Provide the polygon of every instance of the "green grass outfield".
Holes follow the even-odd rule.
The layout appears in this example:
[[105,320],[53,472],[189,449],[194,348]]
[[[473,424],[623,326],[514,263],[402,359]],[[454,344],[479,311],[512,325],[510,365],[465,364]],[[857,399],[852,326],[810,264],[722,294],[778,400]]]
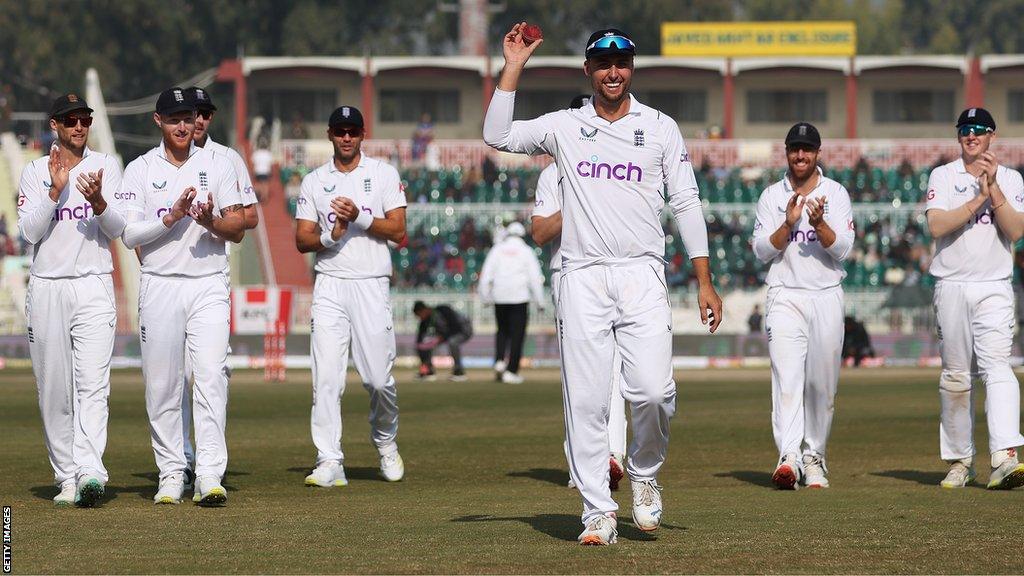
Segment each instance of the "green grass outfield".
[[[14,573],[451,573],[749,573],[1022,573],[1020,538],[1024,524],[1024,491],[992,492],[976,487],[955,491],[937,488],[945,468],[937,455],[937,370],[871,370],[843,371],[829,456],[832,489],[781,493],[770,488],[770,473],[776,461],[769,420],[768,372],[727,370],[676,373],[680,392],[669,458],[658,479],[665,487],[664,525],[652,536],[636,530],[629,519],[629,485],[620,492],[619,544],[606,548],[578,547],[580,501],[576,492],[566,488],[561,401],[556,372],[526,372],[528,382],[520,387],[494,384],[489,373],[474,372],[472,383],[414,383],[409,372],[399,372],[401,412],[399,443],[407,470],[406,481],[389,485],[378,478],[377,456],[368,439],[367,393],[351,379],[345,398],[345,445],[349,487],[316,490],[302,486],[314,458],[308,427],[311,393],[309,371],[291,371],[288,384],[264,384],[260,372],[238,371],[232,381],[228,423],[229,459],[227,507],[154,506],[155,472],[139,372],[114,373],[106,462],[111,476],[106,503],[98,509],[56,509],[31,373],[0,371],[0,421],[3,427],[0,503],[12,506]],[[987,445],[980,394],[977,438],[984,453]],[[982,456],[979,481],[987,478],[987,456]]]

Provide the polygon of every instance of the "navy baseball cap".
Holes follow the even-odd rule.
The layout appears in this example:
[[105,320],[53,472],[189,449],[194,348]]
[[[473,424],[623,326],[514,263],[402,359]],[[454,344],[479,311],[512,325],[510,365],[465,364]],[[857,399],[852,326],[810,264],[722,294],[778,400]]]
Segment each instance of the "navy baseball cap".
[[58,98],[52,103],[49,116],[55,118],[61,117],[73,111],[82,110],[92,113],[93,109],[89,108],[85,100],[74,94],[67,94]]
[[195,103],[186,95],[186,90],[179,87],[173,87],[162,92],[159,96],[156,105],[156,113],[166,116],[185,111],[195,112],[196,108]]
[[572,99],[569,106],[570,109],[578,109],[584,107],[588,102],[591,96],[588,94],[580,94]]
[[357,108],[350,106],[341,106],[334,110],[331,115],[328,123],[329,127],[348,125],[360,128],[364,128],[364,122],[362,114]]
[[193,86],[186,89],[186,97],[192,101],[196,109],[202,111],[216,111],[217,107],[213,103],[209,94],[205,89]]
[[956,127],[967,125],[977,125],[987,127],[994,131],[996,128],[996,124],[991,114],[984,108],[977,107],[965,109],[960,115],[957,122]]
[[792,145],[808,145],[818,149],[821,145],[821,138],[819,132],[811,123],[801,122],[794,125],[787,134],[784,144],[788,147]]
[[605,55],[616,54],[622,54],[635,55],[636,49],[634,42],[628,36],[628,35],[619,29],[613,28],[609,28],[595,31],[587,41],[587,45],[585,51],[585,57],[588,58]]

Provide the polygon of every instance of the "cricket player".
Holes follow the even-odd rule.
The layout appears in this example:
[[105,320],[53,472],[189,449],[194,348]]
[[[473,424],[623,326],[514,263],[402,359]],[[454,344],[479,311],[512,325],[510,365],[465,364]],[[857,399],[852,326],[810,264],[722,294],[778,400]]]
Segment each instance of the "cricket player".
[[417,331],[416,346],[421,362],[417,379],[425,381],[437,380],[432,360],[433,353],[442,343],[446,344],[453,361],[452,374],[449,379],[456,382],[463,382],[468,380],[463,364],[461,348],[473,335],[472,322],[467,316],[458,312],[445,303],[432,307],[421,301],[415,301],[412,312],[420,320]]
[[405,468],[396,443],[398,424],[397,388],[392,372],[396,349],[390,300],[391,260],[387,241],[400,242],[406,234],[406,202],[397,169],[360,152],[365,126],[361,112],[353,106],[341,106],[330,114],[327,135],[334,148],[334,157],[304,177],[297,208],[296,245],[301,253],[316,252],[311,331],[313,394],[311,433],[317,451],[316,468],[304,479],[307,486],[329,487],[346,485],[341,444],[342,423],[339,404],[344,390],[350,348],[355,366],[370,396],[371,439],[379,452],[381,473],[387,481],[401,481]]
[[543,286],[544,280],[539,261],[532,248],[524,242],[525,228],[520,222],[512,222],[506,228],[506,235],[500,242],[496,242],[488,252],[481,269],[478,290],[482,303],[493,303],[497,327],[495,338],[495,373],[500,375],[500,381],[506,384],[520,384],[525,380],[519,373],[519,369],[529,316],[529,303],[532,299],[543,311]]
[[[538,179],[534,206],[531,217],[531,234],[535,243],[540,246],[552,242],[552,248],[550,265],[551,273],[552,299],[555,300],[554,286],[557,286],[561,267],[560,238],[561,230],[561,195],[556,164],[550,164],[541,173]],[[609,488],[615,492],[625,474],[625,461],[627,434],[627,423],[625,417],[625,401],[620,390],[621,359],[616,355],[612,375],[613,379],[610,396],[608,426],[609,448]],[[589,99],[589,95],[579,95],[570,102],[569,109],[580,109]],[[563,445],[568,462],[568,440]],[[570,478],[569,487],[574,488],[575,484]]]
[[633,71],[634,43],[617,28],[596,31],[586,43],[584,67],[595,95],[579,110],[560,110],[533,120],[513,122],[515,91],[527,59],[543,42],[524,43],[521,23],[513,26],[503,39],[505,65],[484,120],[484,140],[497,150],[553,155],[562,184],[561,276],[555,289],[562,363],[563,393],[571,475],[583,498],[581,545],[606,545],[617,541],[616,506],[609,489],[608,440],[608,409],[616,349],[622,358],[622,393],[631,406],[634,436],[627,465],[633,491],[633,520],[641,530],[654,531],[661,523],[662,499],[656,477],[667,452],[670,419],[675,411],[676,392],[672,372],[672,319],[664,273],[664,237],[659,216],[667,196],[700,285],[698,301],[701,316],[714,332],[721,320],[721,302],[710,281],[707,232],[693,170],[676,121],[636,100],[629,92]]
[[972,376],[978,374],[985,386],[991,470],[988,489],[1009,489],[1024,485],[1024,464],[1019,463],[1017,448],[1024,443],[1020,430],[1020,385],[1009,364],[1014,326],[1014,297],[1012,289],[1012,245],[1024,235],[1024,184],[1020,173],[1001,165],[990,147],[995,137],[996,124],[991,114],[983,108],[969,108],[960,114],[956,127],[962,157],[932,170],[929,179],[926,208],[929,229],[935,240],[930,272],[937,280],[934,298],[942,364],[939,387],[941,409],[940,426],[940,455],[951,466],[940,486],[947,488],[958,488],[974,482],[973,401]]
[[125,224],[120,198],[121,167],[115,158],[89,149],[87,145],[93,110],[76,93],[58,97],[51,106],[48,123],[57,138],[48,155],[27,164],[21,176],[18,200],[19,233],[32,247],[33,256],[26,301],[29,345],[48,454],[59,492],[53,502],[59,506],[94,506],[104,494],[108,474],[102,461],[107,435],[110,360],[115,336],[116,315],[110,242],[121,235]]
[[[257,200],[246,163],[236,151],[215,141],[209,136],[208,131],[217,109],[209,95],[204,89],[192,86],[186,89],[186,98],[191,100],[196,108],[195,132],[192,139],[197,147],[211,150],[228,158],[234,168],[238,181],[238,188],[242,199],[245,230],[254,229],[258,224]],[[192,371],[186,364],[186,369],[182,403],[182,419],[185,450],[187,463],[185,489],[192,489],[195,477],[195,453],[192,441],[192,398],[191,389]],[[230,255],[230,243],[224,246]]]
[[193,140],[196,112],[184,89],[174,87],[159,94],[153,119],[162,132],[162,143],[127,165],[122,186],[128,222],[122,236],[128,249],[140,248],[139,322],[147,410],[150,419],[152,443],[159,472],[159,488],[153,500],[159,504],[180,504],[185,487],[187,465],[182,418],[182,403],[186,367],[191,367],[194,378],[196,444],[196,482],[193,501],[208,507],[226,503],[226,491],[221,484],[228,460],[225,434],[228,375],[226,363],[230,318],[227,242],[240,242],[244,235],[242,201],[234,168],[226,157],[195,146]]
[[763,191],[758,202],[752,244],[757,259],[770,265],[767,277],[766,330],[768,335],[772,380],[772,427],[780,458],[771,480],[779,489],[796,490],[801,482],[809,488],[827,488],[826,446],[832,422],[844,337],[842,280],[846,276],[843,262],[850,253],[855,235],[851,204],[848,192],[841,184],[824,176],[818,164],[821,141],[818,129],[802,121],[790,129],[785,140],[788,169],[783,178]]

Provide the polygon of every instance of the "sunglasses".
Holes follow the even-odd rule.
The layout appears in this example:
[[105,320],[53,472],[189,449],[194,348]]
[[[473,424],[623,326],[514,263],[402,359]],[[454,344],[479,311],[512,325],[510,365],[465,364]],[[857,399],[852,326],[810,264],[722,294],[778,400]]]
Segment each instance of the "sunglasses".
[[623,36],[613,35],[602,37],[590,44],[586,49],[587,52],[596,49],[602,49],[615,48],[621,50],[631,50],[635,51],[635,44],[629,39]]
[[970,124],[966,124],[958,127],[958,135],[961,137],[966,137],[972,133],[977,136],[988,134],[995,131],[989,127],[980,125]]
[[345,127],[335,126],[337,127],[330,127],[331,133],[334,137],[341,138],[347,135],[348,137],[356,138],[363,135],[363,129],[358,127]]
[[75,128],[80,122],[82,126],[87,128],[91,126],[93,119],[91,116],[82,117],[78,116],[65,116],[59,120],[65,128]]
[[213,115],[213,111],[209,110],[201,110],[197,111],[197,117],[201,117],[205,120],[209,120],[212,116]]

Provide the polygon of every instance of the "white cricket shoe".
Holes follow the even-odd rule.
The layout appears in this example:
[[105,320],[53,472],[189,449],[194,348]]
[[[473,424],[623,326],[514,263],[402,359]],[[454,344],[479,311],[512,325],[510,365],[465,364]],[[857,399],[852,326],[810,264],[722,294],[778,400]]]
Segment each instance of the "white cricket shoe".
[[453,374],[449,377],[449,381],[456,382],[464,382],[469,380],[469,378],[466,374],[462,373],[463,374]]
[[501,380],[504,384],[516,385],[524,383],[524,378],[518,374],[512,372],[506,371],[502,373]]
[[772,476],[772,482],[779,490],[797,490],[799,485],[800,475],[800,471],[795,454],[786,454],[780,461]]
[[397,482],[402,480],[404,476],[404,463],[399,453],[396,451],[386,455],[381,455],[380,462],[380,469],[383,476],[388,482]]
[[827,468],[824,459],[820,455],[814,454],[804,454],[802,458],[804,471],[803,484],[809,488],[829,488],[829,483],[827,476]]
[[993,489],[1008,490],[1017,487],[1024,486],[1024,465],[1019,462],[1015,448],[1005,449],[992,453],[992,463],[993,467],[987,487],[989,489]]
[[940,487],[949,489],[962,488],[974,482],[976,476],[975,469],[970,464],[963,461],[955,461],[950,465],[950,469],[945,477],[940,483]]
[[95,476],[92,475],[82,476],[77,485],[77,491],[75,499],[75,505],[83,508],[94,507],[104,495],[105,491],[105,485]]
[[201,506],[219,506],[226,503],[226,490],[221,484],[219,478],[211,475],[197,477],[195,490],[193,496],[193,502]]
[[184,475],[181,471],[160,479],[158,491],[154,497],[155,504],[177,504],[181,503],[184,490]]
[[581,545],[592,546],[603,546],[615,543],[617,540],[617,523],[615,513],[610,513],[597,516],[588,522],[585,529],[578,537],[578,541]]
[[653,479],[643,481],[631,481],[633,496],[632,516],[635,524],[641,531],[654,531],[659,527],[662,515],[662,507],[661,488]]
[[77,494],[77,486],[75,480],[70,479],[61,483],[60,487],[60,491],[53,499],[54,505],[61,507],[69,507],[74,505]]
[[305,479],[305,486],[321,487],[346,486],[349,485],[343,467],[339,462],[333,461],[320,463]]
[[577,487],[575,483],[572,479],[571,477],[570,477],[567,483],[567,487],[573,489],[575,489]]
[[507,363],[503,360],[499,360],[494,363],[493,367],[495,374],[495,381],[502,381],[503,375],[507,367]]
[[619,484],[625,475],[624,460],[624,455],[612,453],[609,459],[609,487],[611,491],[617,491],[619,487]]

